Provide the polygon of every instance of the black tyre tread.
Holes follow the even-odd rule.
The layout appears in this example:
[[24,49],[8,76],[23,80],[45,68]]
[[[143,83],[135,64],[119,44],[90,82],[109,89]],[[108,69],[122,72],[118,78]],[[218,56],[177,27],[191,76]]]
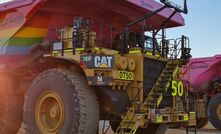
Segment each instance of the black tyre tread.
[[211,98],[211,100],[209,102],[207,109],[208,118],[211,123],[216,129],[221,130],[221,120],[219,120],[219,119],[216,112],[217,108],[217,107],[221,102],[221,93],[218,94]]
[[[99,106],[98,99],[96,95],[93,90],[87,84],[87,82],[83,76],[79,72],[75,71],[71,71],[63,69],[50,69],[43,72],[38,76],[35,79],[31,85],[29,89],[25,98],[24,111],[24,118],[26,112],[27,106],[26,101],[27,103],[28,97],[31,92],[32,87],[36,84],[43,78],[50,75],[53,76],[57,76],[61,77],[70,85],[75,87],[75,92],[77,93],[74,93],[77,98],[74,103],[78,102],[79,100],[79,108],[75,108],[74,111],[79,113],[79,122],[73,122],[72,125],[72,134],[96,134],[97,132],[98,125],[99,119]],[[24,125],[27,127],[28,123]],[[78,126],[78,128],[75,127]]]

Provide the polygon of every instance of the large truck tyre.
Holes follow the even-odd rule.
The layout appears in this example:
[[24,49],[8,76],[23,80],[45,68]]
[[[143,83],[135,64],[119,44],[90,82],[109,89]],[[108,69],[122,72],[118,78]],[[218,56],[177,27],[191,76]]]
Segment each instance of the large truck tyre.
[[23,95],[22,95],[18,93],[19,89],[19,80],[7,74],[0,74],[0,116],[0,134],[16,134],[21,124],[22,120],[22,113],[23,99]]
[[207,112],[209,120],[214,127],[219,130],[221,130],[221,93],[218,94],[211,98],[210,102],[209,103],[207,108]]
[[96,134],[98,130],[99,120],[99,104],[96,95],[93,90],[88,86],[87,81],[79,72],[73,72],[62,69],[51,69],[45,71],[38,76],[32,83],[26,95],[24,107],[24,124],[27,134],[40,134],[38,133],[47,134],[56,134],[54,133],[63,134]]

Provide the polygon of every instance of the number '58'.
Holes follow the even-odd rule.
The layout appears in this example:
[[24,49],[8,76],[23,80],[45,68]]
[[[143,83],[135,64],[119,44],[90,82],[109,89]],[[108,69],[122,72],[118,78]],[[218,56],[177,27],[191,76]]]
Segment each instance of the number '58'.
[[183,96],[184,92],[183,85],[182,81],[172,81],[172,96],[176,96],[178,93],[178,96],[181,96],[179,97]]

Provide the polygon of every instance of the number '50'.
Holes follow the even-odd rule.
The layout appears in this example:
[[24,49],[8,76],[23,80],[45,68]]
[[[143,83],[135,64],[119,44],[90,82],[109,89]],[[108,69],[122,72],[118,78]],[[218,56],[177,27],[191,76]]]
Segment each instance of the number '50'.
[[178,95],[179,96],[183,96],[184,92],[183,85],[182,81],[172,81],[172,96],[174,96]]

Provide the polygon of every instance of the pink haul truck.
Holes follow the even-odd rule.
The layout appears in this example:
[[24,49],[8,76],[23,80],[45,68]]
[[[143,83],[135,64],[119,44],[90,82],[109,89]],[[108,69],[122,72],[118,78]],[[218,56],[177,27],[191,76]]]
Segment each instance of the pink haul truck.
[[182,75],[183,75],[182,79],[185,84],[185,86],[189,86],[189,94],[193,96],[189,98],[194,98],[196,99],[189,100],[193,102],[191,106],[190,104],[190,109],[191,109],[197,112],[197,123],[198,128],[202,128],[207,124],[209,120],[213,126],[219,130],[221,130],[221,55],[217,55],[213,57],[199,58],[195,58],[191,59],[187,65],[183,66],[182,71]]

